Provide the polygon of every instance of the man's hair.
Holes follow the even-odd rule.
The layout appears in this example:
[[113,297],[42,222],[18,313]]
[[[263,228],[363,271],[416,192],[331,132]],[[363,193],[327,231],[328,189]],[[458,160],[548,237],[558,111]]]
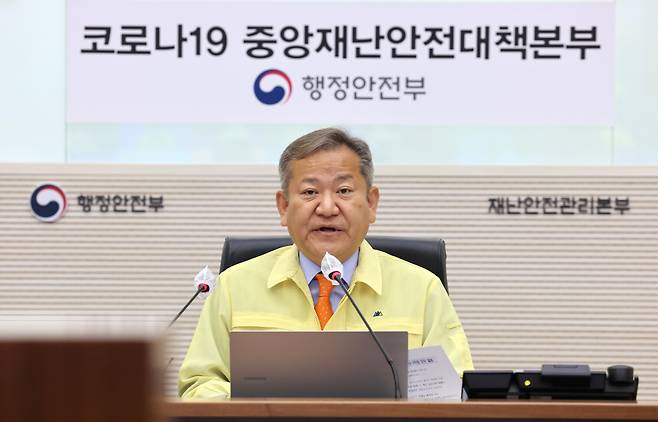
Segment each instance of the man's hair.
[[326,128],[311,132],[297,139],[287,146],[280,157],[279,164],[279,174],[281,183],[281,187],[286,196],[288,193],[288,187],[291,175],[291,161],[303,159],[317,152],[322,151],[334,150],[344,145],[357,154],[360,161],[360,171],[364,178],[368,189],[372,186],[374,170],[372,160],[372,156],[368,144],[362,140],[351,136],[343,130],[336,128]]

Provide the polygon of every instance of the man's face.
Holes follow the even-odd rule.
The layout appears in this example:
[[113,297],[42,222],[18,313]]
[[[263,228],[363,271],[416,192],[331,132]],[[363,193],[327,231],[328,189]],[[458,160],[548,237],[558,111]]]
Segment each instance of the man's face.
[[276,199],[282,226],[287,227],[290,235],[296,245],[310,259],[319,265],[326,251],[343,262],[355,252],[365,237],[370,224],[375,222],[379,191],[376,187],[367,188],[365,179],[360,170],[359,156],[345,145],[332,150],[317,152],[303,159],[291,161],[291,172],[287,196],[281,191],[277,192]]

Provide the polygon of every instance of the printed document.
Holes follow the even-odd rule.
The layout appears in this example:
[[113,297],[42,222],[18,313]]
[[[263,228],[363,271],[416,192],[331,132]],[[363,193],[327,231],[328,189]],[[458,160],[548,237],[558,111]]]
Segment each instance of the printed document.
[[408,399],[433,400],[461,400],[461,393],[462,383],[460,378],[441,346],[431,346],[409,350],[408,361]]

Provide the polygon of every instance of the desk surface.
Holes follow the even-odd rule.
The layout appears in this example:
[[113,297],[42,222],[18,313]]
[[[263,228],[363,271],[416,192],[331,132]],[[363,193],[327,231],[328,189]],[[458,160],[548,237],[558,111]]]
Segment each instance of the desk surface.
[[162,414],[170,419],[208,417],[285,418],[301,417],[328,418],[422,418],[483,420],[488,419],[513,419],[590,420],[651,420],[658,421],[658,402],[623,402],[529,401],[504,401],[431,402],[409,401],[375,400],[283,399],[232,399],[220,401],[187,401],[169,400],[162,404]]

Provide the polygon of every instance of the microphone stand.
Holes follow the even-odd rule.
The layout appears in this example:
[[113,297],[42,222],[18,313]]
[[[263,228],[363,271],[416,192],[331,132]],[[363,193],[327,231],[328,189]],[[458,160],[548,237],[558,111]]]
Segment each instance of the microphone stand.
[[[201,292],[202,293],[207,292],[209,289],[208,285],[204,284],[200,284],[197,289],[195,293],[178,313],[167,326],[167,329],[171,327],[180,317]],[[165,372],[169,367],[175,358],[171,357],[168,362],[165,368]]]
[[349,293],[345,282],[342,278],[340,274],[336,274],[333,278],[336,282],[337,281],[350,301],[375,341],[378,347],[384,356],[392,372],[394,380],[395,395],[395,399],[400,399],[401,397],[398,374],[394,366],[393,361],[385,350],[379,339],[373,331],[369,324]]
[[209,291],[208,290],[208,286],[201,284],[198,288],[194,295],[193,295],[187,303],[179,312],[173,319],[169,324],[167,328],[170,328],[185,311],[189,306],[196,298],[200,293]]

